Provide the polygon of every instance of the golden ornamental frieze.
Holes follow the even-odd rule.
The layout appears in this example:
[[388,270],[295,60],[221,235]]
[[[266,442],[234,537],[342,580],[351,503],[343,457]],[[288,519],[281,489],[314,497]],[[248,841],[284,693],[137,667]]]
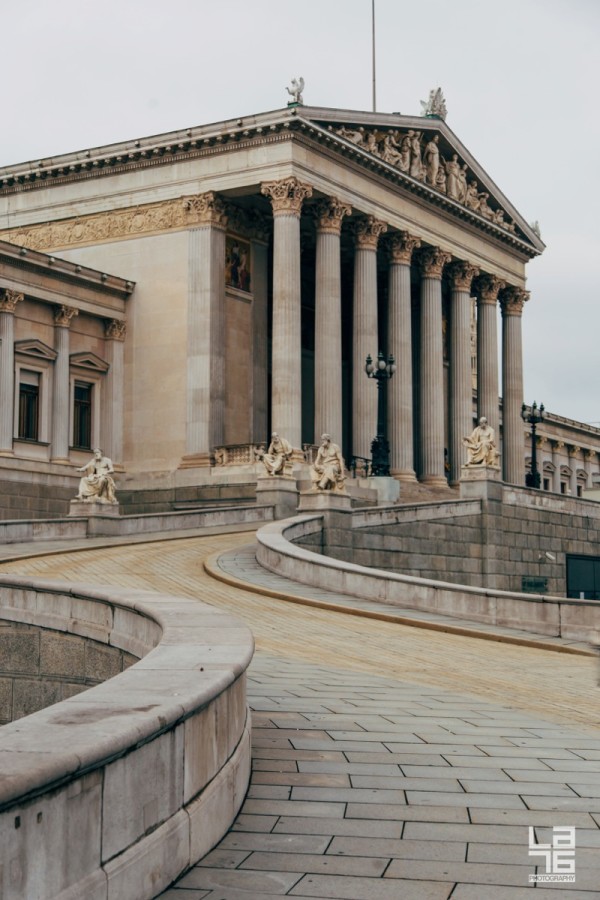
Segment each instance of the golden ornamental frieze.
[[427,134],[423,131],[393,129],[389,130],[360,127],[330,127],[333,132],[403,173],[435,190],[510,233],[516,233],[515,222],[506,218],[506,212],[490,197],[489,193],[481,190],[478,183],[468,165],[453,152],[444,157],[441,151],[438,134]]
[[[162,232],[207,224],[207,210],[206,195],[192,195],[171,200],[62,220],[0,231],[2,239],[27,248],[41,251],[95,243],[150,233]],[[220,200],[213,194],[213,206],[221,210]]]

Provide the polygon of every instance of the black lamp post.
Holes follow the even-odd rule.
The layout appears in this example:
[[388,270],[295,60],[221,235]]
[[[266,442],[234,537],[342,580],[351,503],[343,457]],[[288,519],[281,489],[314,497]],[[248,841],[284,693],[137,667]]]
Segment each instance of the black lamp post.
[[369,354],[366,358],[365,371],[369,378],[373,378],[377,380],[378,397],[377,435],[371,444],[372,463],[371,470],[374,476],[390,476],[389,451],[389,444],[385,435],[385,392],[384,385],[393,375],[396,369],[394,356],[390,354],[386,363],[384,355],[380,350],[375,364]]
[[524,421],[531,426],[531,471],[526,474],[526,486],[539,489],[541,485],[541,477],[537,467],[537,455],[536,426],[544,419],[545,409],[542,403],[538,409],[537,403],[535,401],[529,409],[525,403],[522,404],[521,415]]

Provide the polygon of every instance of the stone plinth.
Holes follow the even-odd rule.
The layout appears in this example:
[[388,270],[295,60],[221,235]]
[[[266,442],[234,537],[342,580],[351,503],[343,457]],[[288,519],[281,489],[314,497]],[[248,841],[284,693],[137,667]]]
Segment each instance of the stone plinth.
[[298,508],[300,512],[319,512],[345,510],[351,510],[351,498],[349,494],[335,491],[323,491],[316,490],[300,493],[300,500]]
[[70,501],[69,516],[86,517],[118,517],[120,514],[120,508],[119,504],[103,503],[92,501],[82,501],[75,499]]
[[377,504],[392,503],[398,501],[400,494],[400,483],[396,478],[383,476],[370,476],[372,477],[358,479],[358,483],[360,487],[365,487],[371,490],[377,491]]
[[500,467],[484,466],[474,466],[464,465],[461,467],[460,492],[460,499],[487,499],[490,494],[490,488],[492,489],[492,493],[495,497],[502,485]]
[[265,476],[257,478],[256,491],[257,505],[274,506],[274,519],[286,518],[295,515],[298,504],[298,491],[296,478],[285,475],[280,476]]

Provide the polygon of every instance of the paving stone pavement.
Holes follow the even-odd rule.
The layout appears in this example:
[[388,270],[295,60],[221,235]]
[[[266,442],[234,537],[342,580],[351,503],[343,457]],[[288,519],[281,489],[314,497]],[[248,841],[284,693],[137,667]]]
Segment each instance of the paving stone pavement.
[[[248,535],[227,535],[95,550],[3,564],[0,570],[80,581],[112,583],[189,594],[236,611],[256,632],[257,652],[249,672],[248,693],[253,719],[253,771],[249,792],[233,827],[220,844],[160,897],[164,900],[267,900],[276,896],[323,900],[519,900],[535,889],[537,900],[600,898],[600,730],[598,723],[598,693],[589,658],[435,632],[319,609],[305,608],[213,581],[202,569],[203,557],[247,544]],[[528,856],[529,825],[537,842],[550,842],[554,826],[576,827],[576,884],[529,885],[529,875],[546,871],[542,857]]]

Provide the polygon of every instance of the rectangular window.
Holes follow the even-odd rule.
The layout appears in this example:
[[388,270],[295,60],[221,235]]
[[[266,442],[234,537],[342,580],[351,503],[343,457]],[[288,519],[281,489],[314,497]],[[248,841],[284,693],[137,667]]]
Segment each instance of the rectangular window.
[[93,385],[87,383],[75,381],[74,390],[74,409],[73,446],[76,448],[87,449],[91,449],[92,431],[92,393]]
[[543,490],[546,491],[550,491],[550,482],[549,478],[544,478],[543,481]]
[[21,369],[19,387],[19,410],[18,439],[37,441],[39,426],[39,411],[40,377],[37,373]]

